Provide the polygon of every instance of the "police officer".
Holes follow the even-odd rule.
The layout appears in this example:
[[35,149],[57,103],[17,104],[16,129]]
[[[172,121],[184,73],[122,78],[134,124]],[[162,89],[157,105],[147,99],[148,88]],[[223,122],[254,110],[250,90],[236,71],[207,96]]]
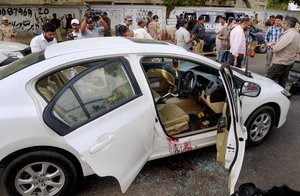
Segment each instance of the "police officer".
[[197,53],[203,53],[204,41],[205,28],[204,23],[204,16],[199,16],[197,21],[197,25],[194,27],[192,31],[192,35],[194,35],[195,39],[195,41],[193,41],[193,51]]

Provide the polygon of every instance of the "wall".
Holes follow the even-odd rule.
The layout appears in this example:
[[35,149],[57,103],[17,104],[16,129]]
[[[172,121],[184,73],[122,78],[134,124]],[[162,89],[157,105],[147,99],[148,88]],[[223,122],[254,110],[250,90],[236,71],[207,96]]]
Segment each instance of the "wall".
[[[85,11],[87,7],[81,6],[67,6],[69,7],[61,6],[52,7],[46,6],[29,7],[23,6],[8,6],[6,7],[0,7],[0,17],[6,16],[8,18],[12,25],[16,27],[18,31],[29,31],[37,34],[41,32],[41,27],[44,23],[49,21],[51,18],[53,13],[56,13],[58,18],[62,20],[62,27],[66,26],[64,16],[70,13],[73,17],[78,19],[82,19]],[[124,19],[126,15],[130,15],[134,18],[133,28],[137,27],[136,21],[141,18],[145,18],[148,12],[148,11],[152,11],[154,14],[159,16],[159,22],[162,30],[161,34],[163,39],[165,33],[166,9],[164,6],[98,6],[92,6],[92,8],[96,10],[106,11],[112,22],[111,27],[114,31],[116,24],[124,24]],[[64,32],[63,28],[60,29]]]
[[41,31],[41,27],[44,23],[48,22],[51,18],[53,13],[56,13],[59,19],[62,19],[62,26],[66,25],[65,24],[65,21],[64,16],[69,13],[73,15],[73,17],[77,18],[81,17],[81,9],[77,7],[54,7],[38,6],[34,7],[18,6],[12,6],[8,7],[0,7],[0,17],[6,16],[8,18],[12,25],[16,27],[18,31],[30,31],[36,33],[40,33]]

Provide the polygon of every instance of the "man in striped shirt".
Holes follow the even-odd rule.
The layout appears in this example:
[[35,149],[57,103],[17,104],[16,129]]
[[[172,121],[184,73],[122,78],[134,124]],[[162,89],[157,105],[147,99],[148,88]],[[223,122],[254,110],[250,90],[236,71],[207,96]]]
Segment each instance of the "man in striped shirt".
[[277,15],[275,18],[275,24],[268,29],[266,33],[265,40],[265,42],[268,48],[267,47],[266,63],[265,70],[265,74],[266,76],[269,70],[270,66],[270,65],[272,61],[273,56],[273,52],[270,46],[274,44],[282,34],[283,34],[284,30],[281,23],[282,23],[283,16],[281,15]]

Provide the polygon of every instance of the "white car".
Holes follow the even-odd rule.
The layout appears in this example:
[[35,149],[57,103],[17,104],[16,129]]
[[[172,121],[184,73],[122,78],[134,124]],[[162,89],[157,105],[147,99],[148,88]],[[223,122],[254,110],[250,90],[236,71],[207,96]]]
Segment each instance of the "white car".
[[205,57],[187,51],[174,45],[162,42],[121,38],[122,37],[107,37],[69,41],[49,46],[45,51],[31,54],[3,68],[0,73],[0,134],[0,164],[3,168],[1,183],[5,191],[11,195],[67,195],[76,185],[79,178],[95,173],[100,176],[114,176],[120,184],[122,192],[126,191],[146,161],[168,156],[212,145],[217,144],[217,160],[223,163],[229,170],[229,182],[230,193],[234,193],[234,187],[239,175],[242,164],[247,136],[249,145],[256,145],[263,141],[274,125],[279,127],[285,122],[290,103],[281,87],[272,81],[262,76],[254,74],[246,76],[232,70],[230,66],[223,66]]
[[0,67],[8,64],[13,62],[14,61],[24,57],[25,56],[30,53],[30,50],[29,45],[24,44],[15,42],[10,42],[0,41]]

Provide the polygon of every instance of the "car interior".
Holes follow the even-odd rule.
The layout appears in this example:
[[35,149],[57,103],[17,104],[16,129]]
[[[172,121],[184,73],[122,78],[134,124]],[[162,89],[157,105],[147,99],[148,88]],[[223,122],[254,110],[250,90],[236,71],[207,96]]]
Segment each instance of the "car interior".
[[174,137],[181,137],[216,130],[219,118],[222,117],[226,95],[222,81],[217,70],[210,69],[206,66],[182,59],[174,58],[152,57],[154,58],[145,58],[140,61],[143,67],[150,86],[155,103],[158,115],[167,135]]

